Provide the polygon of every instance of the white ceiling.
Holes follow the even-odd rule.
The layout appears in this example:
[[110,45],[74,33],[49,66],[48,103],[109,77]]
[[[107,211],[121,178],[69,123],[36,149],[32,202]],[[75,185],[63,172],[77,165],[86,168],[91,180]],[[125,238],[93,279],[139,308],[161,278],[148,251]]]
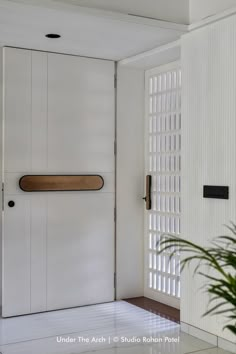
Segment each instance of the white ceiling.
[[197,22],[204,18],[220,13],[225,10],[231,8],[236,7],[236,0],[190,0],[190,8],[189,6],[190,14],[190,22],[192,23]]
[[[60,5],[58,1],[56,5],[52,6],[52,0],[31,0],[30,2],[26,0],[0,0],[0,43],[3,45],[14,46],[49,51],[116,60],[123,59],[170,42],[179,38],[182,33],[187,29],[183,26],[175,25],[153,20],[139,19],[135,17],[131,16],[109,13],[82,8],[78,6],[68,5],[68,1]],[[45,38],[45,33],[58,33],[62,35],[62,39],[52,40]]]
[[55,2],[70,3],[75,5],[112,11],[128,14],[134,14],[140,16],[144,16],[157,19],[160,19],[177,23],[188,24],[189,22],[189,0],[51,0]]

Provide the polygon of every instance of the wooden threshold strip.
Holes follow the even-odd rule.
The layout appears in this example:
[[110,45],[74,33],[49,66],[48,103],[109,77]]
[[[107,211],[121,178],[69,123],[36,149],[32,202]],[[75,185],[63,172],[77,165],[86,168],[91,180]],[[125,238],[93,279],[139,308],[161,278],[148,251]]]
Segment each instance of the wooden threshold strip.
[[174,308],[151,299],[144,297],[139,297],[135,298],[131,298],[122,300],[125,301],[129,303],[139,307],[155,314],[159,316],[167,319],[177,323],[180,323],[180,310]]

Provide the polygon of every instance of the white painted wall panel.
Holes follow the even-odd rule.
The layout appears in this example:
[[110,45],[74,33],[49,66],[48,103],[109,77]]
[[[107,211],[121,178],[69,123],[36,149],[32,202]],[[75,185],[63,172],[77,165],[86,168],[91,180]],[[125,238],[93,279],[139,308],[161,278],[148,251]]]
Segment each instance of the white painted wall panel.
[[[236,209],[236,141],[235,137],[236,129],[236,79],[236,15],[193,32],[183,37],[182,42],[183,100],[182,112],[183,116],[182,171],[182,236],[205,246],[213,237],[227,232],[223,225],[231,220],[235,221]],[[229,340],[235,340],[228,331],[222,331],[226,320],[222,317],[201,317],[207,307],[208,295],[198,289],[204,284],[200,277],[192,278],[192,267],[183,274],[181,284],[181,320],[187,323]],[[203,199],[203,185],[229,185],[230,195],[230,200]]]
[[143,217],[144,203],[142,199],[144,195],[144,71],[134,69],[118,67],[118,96],[117,125],[117,231],[117,295],[118,299],[138,296],[143,296],[143,232],[144,228],[143,223],[144,215]]

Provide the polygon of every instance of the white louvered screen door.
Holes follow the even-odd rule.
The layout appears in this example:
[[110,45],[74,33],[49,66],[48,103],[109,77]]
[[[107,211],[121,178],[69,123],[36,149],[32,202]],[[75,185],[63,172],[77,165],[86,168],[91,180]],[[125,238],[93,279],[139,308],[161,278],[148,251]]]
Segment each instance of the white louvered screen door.
[[145,134],[146,146],[145,150],[146,170],[146,175],[152,175],[151,199],[152,205],[150,210],[145,210],[145,296],[177,308],[179,307],[180,289],[180,271],[179,267],[180,257],[178,251],[170,262],[168,252],[157,257],[157,243],[163,233],[180,234],[181,216],[181,102],[181,72],[179,63],[175,62],[170,64],[147,71],[145,77],[145,99],[146,103],[145,126]]

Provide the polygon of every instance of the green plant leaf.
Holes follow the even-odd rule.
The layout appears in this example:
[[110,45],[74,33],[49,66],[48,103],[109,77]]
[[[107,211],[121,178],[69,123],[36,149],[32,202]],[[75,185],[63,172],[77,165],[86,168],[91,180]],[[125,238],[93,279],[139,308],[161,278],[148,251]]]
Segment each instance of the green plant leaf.
[[[193,272],[193,276],[197,274],[206,279],[208,283],[204,286],[204,290],[211,295],[208,305],[208,309],[203,316],[212,315],[223,314],[231,321],[236,319],[236,225],[231,221],[229,226],[228,224],[227,229],[234,235],[232,236],[225,235],[219,236],[212,240],[209,247],[203,247],[188,240],[169,234],[163,234],[157,244],[157,254],[159,255],[163,253],[167,254],[170,259],[175,256],[176,252],[180,252],[182,257],[180,267],[181,273],[185,267],[194,261],[196,262]],[[224,326],[236,335],[236,323]],[[200,271],[200,267],[206,267],[210,270],[209,274],[204,271]]]

